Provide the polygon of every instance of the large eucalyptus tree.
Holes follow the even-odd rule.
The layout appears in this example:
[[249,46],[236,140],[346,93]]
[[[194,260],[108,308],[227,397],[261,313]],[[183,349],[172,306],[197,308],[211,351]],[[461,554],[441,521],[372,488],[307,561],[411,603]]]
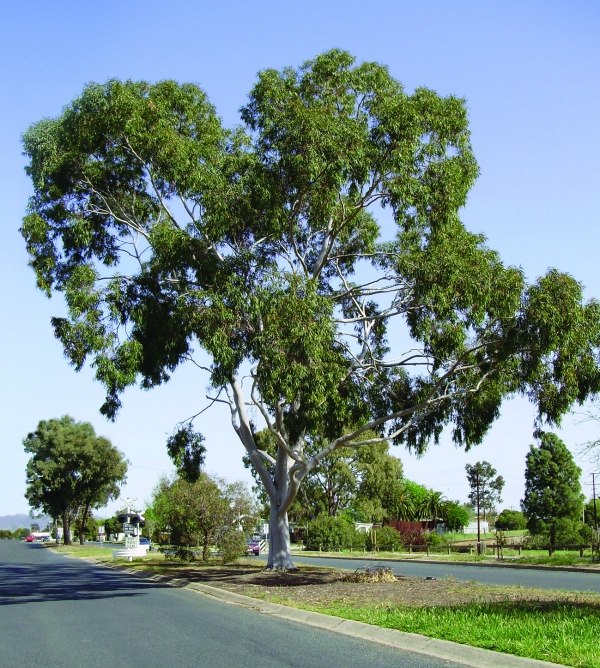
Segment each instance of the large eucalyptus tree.
[[[57,118],[41,120],[25,133],[24,144],[34,191],[22,229],[41,290],[64,292],[70,316],[52,320],[70,362],[79,370],[88,359],[108,392],[101,412],[114,419],[123,389],[139,380],[146,389],[164,382],[179,364],[192,360],[192,345],[200,346],[210,357],[211,400],[228,403],[234,427],[271,500],[269,568],[292,568],[286,514],[305,476],[333,450],[385,438],[421,452],[450,424],[455,442],[467,448],[481,441],[507,396],[522,393],[537,405],[539,420],[556,423],[572,404],[598,392],[599,309],[596,302],[583,304],[581,286],[571,277],[553,270],[529,286],[518,268],[504,266],[482,237],[466,230],[458,215],[479,172],[471,150],[465,102],[421,88],[408,95],[382,64],[356,64],[349,54],[333,49],[296,69],[262,71],[241,113],[242,128],[225,130],[203,91],[193,84],[108,81],[105,85],[90,84]],[[252,405],[278,441],[275,458],[257,447],[247,410]],[[320,451],[305,447],[318,437],[327,439]],[[381,232],[383,219],[395,227],[385,240]]]

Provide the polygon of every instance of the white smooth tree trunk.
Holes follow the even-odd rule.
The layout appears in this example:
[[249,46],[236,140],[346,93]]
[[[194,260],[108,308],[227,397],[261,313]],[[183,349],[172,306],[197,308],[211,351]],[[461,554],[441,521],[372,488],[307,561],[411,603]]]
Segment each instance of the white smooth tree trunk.
[[270,513],[269,540],[269,552],[267,564],[267,569],[272,570],[288,570],[295,569],[295,565],[292,559],[291,552],[289,528],[288,518],[286,512],[282,517],[278,516],[278,510],[275,504],[271,503]]

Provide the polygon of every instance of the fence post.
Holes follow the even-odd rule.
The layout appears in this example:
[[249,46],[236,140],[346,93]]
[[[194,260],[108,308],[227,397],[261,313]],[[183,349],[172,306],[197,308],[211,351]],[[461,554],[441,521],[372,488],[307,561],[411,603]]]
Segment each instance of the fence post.
[[518,549],[518,555],[521,556],[522,552],[522,547],[520,544],[517,549]]
[[430,556],[430,547],[428,543],[427,548],[427,556]]
[[584,548],[580,546],[580,557],[582,558],[583,556]]
[[449,545],[447,548],[447,554],[450,555],[451,553],[451,549]]
[[409,554],[412,553],[412,545],[409,545],[408,548]]

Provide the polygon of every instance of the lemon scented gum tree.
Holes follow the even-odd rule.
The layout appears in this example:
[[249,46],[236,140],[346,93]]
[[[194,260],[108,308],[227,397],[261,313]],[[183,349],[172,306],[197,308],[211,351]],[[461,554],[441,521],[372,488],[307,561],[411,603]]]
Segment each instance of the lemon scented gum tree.
[[[570,406],[599,391],[598,359],[599,315],[597,302],[583,303],[581,285],[556,269],[529,285],[518,268],[504,266],[482,237],[466,230],[458,215],[479,172],[471,149],[465,102],[421,88],[408,95],[383,65],[366,62],[358,65],[350,54],[334,49],[295,69],[261,71],[241,113],[242,127],[226,130],[204,92],[193,84],[117,81],[89,85],[57,118],[38,121],[23,136],[34,191],[22,229],[40,289],[65,294],[69,317],[53,319],[55,333],[76,370],[88,360],[108,392],[101,413],[114,420],[124,388],[138,382],[146,389],[165,382],[177,365],[193,361],[192,344],[204,349],[212,362],[204,369],[215,392],[209,398],[230,406],[232,425],[271,499],[269,569],[292,569],[287,513],[305,476],[332,451],[385,439],[421,452],[450,424],[455,443],[467,448],[479,443],[499,413],[503,398],[524,394],[537,406],[539,422],[557,423]],[[246,407],[253,405],[278,443],[274,457],[258,447]],[[404,354],[392,353],[387,330],[396,320],[413,342]],[[379,206],[392,213],[397,232],[391,242],[380,242]],[[187,426],[171,455],[192,461],[193,433]],[[324,438],[320,450],[307,446]]]

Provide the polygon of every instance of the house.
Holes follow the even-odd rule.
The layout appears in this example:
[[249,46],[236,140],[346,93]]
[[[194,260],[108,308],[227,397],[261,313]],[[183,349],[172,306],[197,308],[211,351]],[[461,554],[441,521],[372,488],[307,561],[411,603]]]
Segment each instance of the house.
[[[464,529],[464,534],[474,534],[476,535],[478,531],[477,526],[477,521],[473,521],[468,524]],[[489,533],[489,524],[487,520],[480,520],[479,525],[480,523],[480,533]]]
[[354,526],[356,531],[362,533],[369,533],[373,527],[373,523],[367,522],[354,522]]

